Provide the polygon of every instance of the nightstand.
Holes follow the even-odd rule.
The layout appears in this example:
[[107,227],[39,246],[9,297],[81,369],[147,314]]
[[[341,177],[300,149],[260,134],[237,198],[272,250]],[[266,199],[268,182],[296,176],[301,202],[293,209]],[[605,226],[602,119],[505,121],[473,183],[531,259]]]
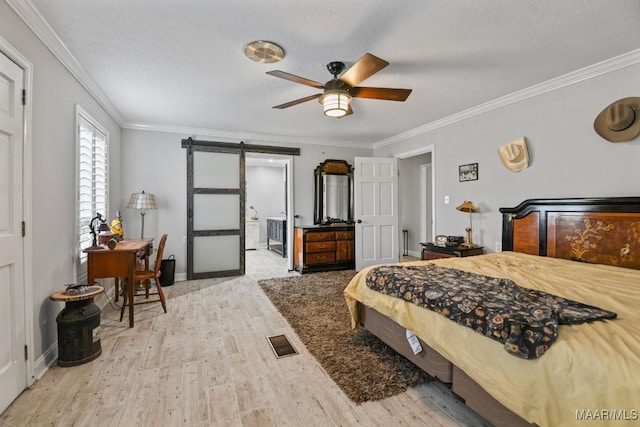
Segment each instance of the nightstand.
[[421,260],[429,260],[442,258],[475,256],[484,254],[484,248],[479,246],[470,248],[458,246],[441,247],[430,243],[421,243],[422,253]]

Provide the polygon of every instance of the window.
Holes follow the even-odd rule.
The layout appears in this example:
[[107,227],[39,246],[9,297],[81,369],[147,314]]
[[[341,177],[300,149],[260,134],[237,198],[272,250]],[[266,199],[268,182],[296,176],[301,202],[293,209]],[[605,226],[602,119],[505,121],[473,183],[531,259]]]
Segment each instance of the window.
[[104,218],[108,218],[108,132],[81,108],[78,106],[76,110],[77,134],[77,206],[78,254],[78,270],[77,279],[79,284],[86,280],[86,254],[81,250],[92,245],[92,237],[90,233],[90,221],[99,212]]

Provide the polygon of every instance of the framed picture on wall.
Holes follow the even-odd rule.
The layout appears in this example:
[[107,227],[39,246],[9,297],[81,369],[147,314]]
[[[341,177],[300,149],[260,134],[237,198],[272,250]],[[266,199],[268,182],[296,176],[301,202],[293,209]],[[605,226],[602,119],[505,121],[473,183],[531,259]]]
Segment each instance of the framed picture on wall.
[[471,164],[459,165],[459,182],[478,180],[478,163],[473,163]]

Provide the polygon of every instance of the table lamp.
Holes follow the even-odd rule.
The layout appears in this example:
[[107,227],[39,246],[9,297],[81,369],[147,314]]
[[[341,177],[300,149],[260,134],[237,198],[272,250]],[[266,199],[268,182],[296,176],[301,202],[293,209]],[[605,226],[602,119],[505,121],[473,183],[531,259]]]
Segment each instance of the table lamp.
[[470,248],[475,246],[472,241],[472,221],[471,214],[478,211],[471,201],[464,201],[462,204],[456,207],[456,210],[463,212],[469,212],[470,223],[469,227],[465,229],[466,235],[465,242],[461,246]]
[[143,191],[139,193],[133,193],[126,208],[131,208],[140,210],[141,218],[141,239],[144,235],[144,221],[145,209],[157,209],[156,199],[154,195],[149,193],[145,193],[143,189]]
[[251,209],[254,211],[254,215],[252,216],[250,216],[250,220],[258,220],[258,213],[256,208],[252,205],[248,208]]
[[[106,249],[102,246],[98,245],[97,236],[100,232],[107,231],[110,229],[106,224],[106,220],[102,216],[101,214],[97,212],[95,217],[91,219],[89,224],[90,232],[92,236],[92,246],[86,248],[83,250],[97,250]],[[97,230],[95,229],[97,224]]]

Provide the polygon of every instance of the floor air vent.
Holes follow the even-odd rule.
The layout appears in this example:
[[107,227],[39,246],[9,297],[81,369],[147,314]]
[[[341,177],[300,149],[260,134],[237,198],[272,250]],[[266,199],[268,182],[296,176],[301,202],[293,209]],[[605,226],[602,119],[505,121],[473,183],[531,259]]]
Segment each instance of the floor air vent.
[[298,354],[297,350],[293,346],[285,335],[277,335],[273,336],[267,337],[269,343],[277,358],[281,358]]

